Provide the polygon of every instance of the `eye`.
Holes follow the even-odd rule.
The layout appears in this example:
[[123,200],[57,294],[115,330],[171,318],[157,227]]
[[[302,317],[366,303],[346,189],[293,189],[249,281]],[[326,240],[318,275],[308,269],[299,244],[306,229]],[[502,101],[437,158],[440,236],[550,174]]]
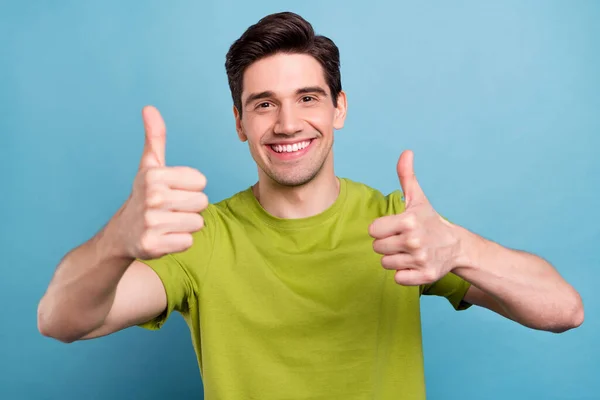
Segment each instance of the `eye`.
[[302,102],[310,102],[315,100],[315,98],[311,96],[305,96],[303,97],[302,98]]
[[266,102],[262,102],[257,105],[257,108],[268,108],[270,105],[270,103]]

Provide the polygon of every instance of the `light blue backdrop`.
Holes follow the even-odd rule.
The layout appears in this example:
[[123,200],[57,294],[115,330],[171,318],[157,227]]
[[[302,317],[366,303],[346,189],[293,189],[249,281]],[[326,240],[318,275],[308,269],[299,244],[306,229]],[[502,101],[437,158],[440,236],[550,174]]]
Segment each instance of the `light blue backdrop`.
[[341,49],[343,85],[350,101],[346,128],[336,134],[336,172],[388,192],[399,187],[394,164],[404,148],[415,150],[417,177],[438,211],[457,223],[508,246],[529,250],[548,259],[583,295],[587,320],[580,329],[559,335],[529,330],[479,308],[458,314],[441,298],[425,298],[422,305],[428,399],[600,399],[598,339],[600,302],[596,289],[600,273],[599,250],[600,42],[600,2],[589,1],[430,2],[426,4],[371,1],[329,2],[154,1],[20,2],[2,1],[0,11],[0,74],[1,260],[0,399],[126,399],[201,398],[202,385],[187,328],[178,314],[158,334],[135,328],[101,339],[67,345],[42,337],[36,330],[36,306],[63,254],[98,231],[128,195],[144,142],[140,110],[147,103],[159,107],[168,125],[167,163],[194,166],[208,175],[208,196],[215,202],[252,184],[257,174],[245,144],[236,139],[224,66],[224,53],[245,28],[270,12],[296,10],[314,24],[317,31],[333,38]]

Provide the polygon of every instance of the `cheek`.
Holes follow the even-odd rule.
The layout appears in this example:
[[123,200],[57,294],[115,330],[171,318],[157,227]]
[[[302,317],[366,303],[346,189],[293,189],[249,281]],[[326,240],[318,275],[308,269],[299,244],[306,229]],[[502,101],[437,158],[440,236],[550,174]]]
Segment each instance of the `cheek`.
[[333,131],[334,115],[334,110],[324,109],[309,109],[305,111],[304,118],[306,122],[307,122],[323,134],[327,134]]
[[272,120],[269,116],[263,115],[261,116],[256,116],[248,117],[244,122],[244,132],[247,137],[249,142],[253,144],[259,145],[261,137],[264,136],[265,132],[268,132],[270,128],[273,124]]

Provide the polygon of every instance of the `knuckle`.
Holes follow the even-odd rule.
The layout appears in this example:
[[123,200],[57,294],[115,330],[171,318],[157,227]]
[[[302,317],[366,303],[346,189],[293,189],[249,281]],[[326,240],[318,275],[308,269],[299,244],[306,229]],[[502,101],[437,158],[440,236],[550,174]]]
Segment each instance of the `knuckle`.
[[390,257],[384,256],[381,259],[381,265],[385,268],[387,269],[392,267],[390,259]]
[[380,241],[378,240],[374,240],[372,243],[372,247],[375,252],[379,253],[380,251],[380,244],[379,246]]
[[156,245],[156,241],[153,236],[146,232],[142,236],[139,243],[140,253],[142,254],[141,258],[153,258],[158,256]]
[[207,208],[209,203],[208,197],[205,193],[201,192],[200,191],[198,198],[198,205],[201,211]]
[[158,171],[155,167],[145,171],[144,178],[143,180],[146,186],[152,186],[152,184],[158,181]]
[[406,241],[406,245],[409,249],[414,250],[418,250],[421,246],[421,238],[417,236],[410,236]]
[[415,262],[418,266],[423,267],[427,264],[427,254],[423,251],[419,251],[414,254],[414,258]]
[[164,194],[161,191],[154,189],[150,190],[148,190],[145,199],[145,206],[148,208],[158,208],[162,206],[164,204],[165,198]]
[[369,236],[374,237],[375,237],[376,231],[377,220],[376,220],[370,224],[368,228],[368,232]]
[[414,214],[410,214],[406,216],[405,221],[405,227],[407,230],[411,230],[416,228],[417,222],[416,217]]
[[190,234],[187,234],[183,235],[181,240],[181,244],[184,249],[186,249],[190,248],[193,244],[193,236]]
[[197,175],[197,179],[196,177],[199,187],[200,185],[201,190],[202,190],[206,187],[207,181],[207,180],[204,174],[197,170],[195,170],[195,171]]
[[143,230],[146,231],[153,228],[157,223],[157,219],[155,213],[148,211],[146,211],[143,215],[142,221],[143,223]]
[[427,269],[423,271],[423,278],[429,283],[433,282],[437,280],[437,274],[435,270],[433,269]]
[[397,273],[394,274],[394,279],[395,283],[400,284],[398,285],[403,285],[407,283],[403,274],[397,272]]
[[194,221],[194,230],[197,231],[203,228],[204,226],[204,219],[200,214],[196,214],[196,217]]

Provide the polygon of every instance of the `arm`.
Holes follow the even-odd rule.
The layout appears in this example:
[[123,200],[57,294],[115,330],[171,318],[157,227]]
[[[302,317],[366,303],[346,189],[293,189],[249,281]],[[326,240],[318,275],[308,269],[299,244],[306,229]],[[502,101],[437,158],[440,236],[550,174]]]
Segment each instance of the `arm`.
[[142,262],[119,256],[114,252],[115,246],[110,243],[110,235],[104,230],[95,237],[67,254],[60,263],[46,293],[41,300],[38,307],[38,329],[43,335],[68,343],[81,339],[87,339],[107,335],[116,331],[150,320],[164,311],[166,307],[166,293],[161,281],[153,270]]
[[577,327],[583,323],[584,313],[581,297],[573,287],[567,283],[547,261],[535,255],[522,251],[509,249],[479,236],[461,227],[454,225],[460,248],[452,272],[475,285],[470,288],[465,297],[466,302],[482,306],[497,312],[527,327],[559,333]]
[[49,286],[38,307],[38,328],[42,334],[67,342],[104,335],[129,326],[145,322],[162,313],[167,308],[167,294],[161,280],[153,270],[136,259],[149,260],[188,249],[193,243],[192,233],[200,230],[204,224],[201,212],[208,207],[208,200],[203,191],[207,180],[199,171],[185,167],[165,167],[165,125],[158,111],[151,107],[146,107],[143,112],[146,140],[139,170],[135,178],[131,195],[117,213],[97,235],[65,256],[58,267]]
[[140,261],[134,261],[127,269],[117,286],[112,305],[109,312],[100,326],[84,336],[80,339],[91,339],[107,335],[129,327],[138,325],[151,320],[164,312],[167,306],[167,299],[164,286],[155,271]]
[[400,156],[397,167],[398,176],[405,196],[405,207],[399,214],[380,217],[369,226],[369,234],[374,238],[373,247],[376,252],[383,255],[380,262],[385,269],[395,270],[394,279],[398,284],[410,286],[432,284],[451,272],[472,284],[464,298],[465,302],[488,308],[527,327],[555,332],[563,332],[581,325],[584,317],[583,305],[580,295],[558,273],[549,263],[541,258],[523,251],[512,250],[485,239],[457,225],[451,223],[437,213],[425,195],[416,178],[413,166],[413,152],[407,151]]

